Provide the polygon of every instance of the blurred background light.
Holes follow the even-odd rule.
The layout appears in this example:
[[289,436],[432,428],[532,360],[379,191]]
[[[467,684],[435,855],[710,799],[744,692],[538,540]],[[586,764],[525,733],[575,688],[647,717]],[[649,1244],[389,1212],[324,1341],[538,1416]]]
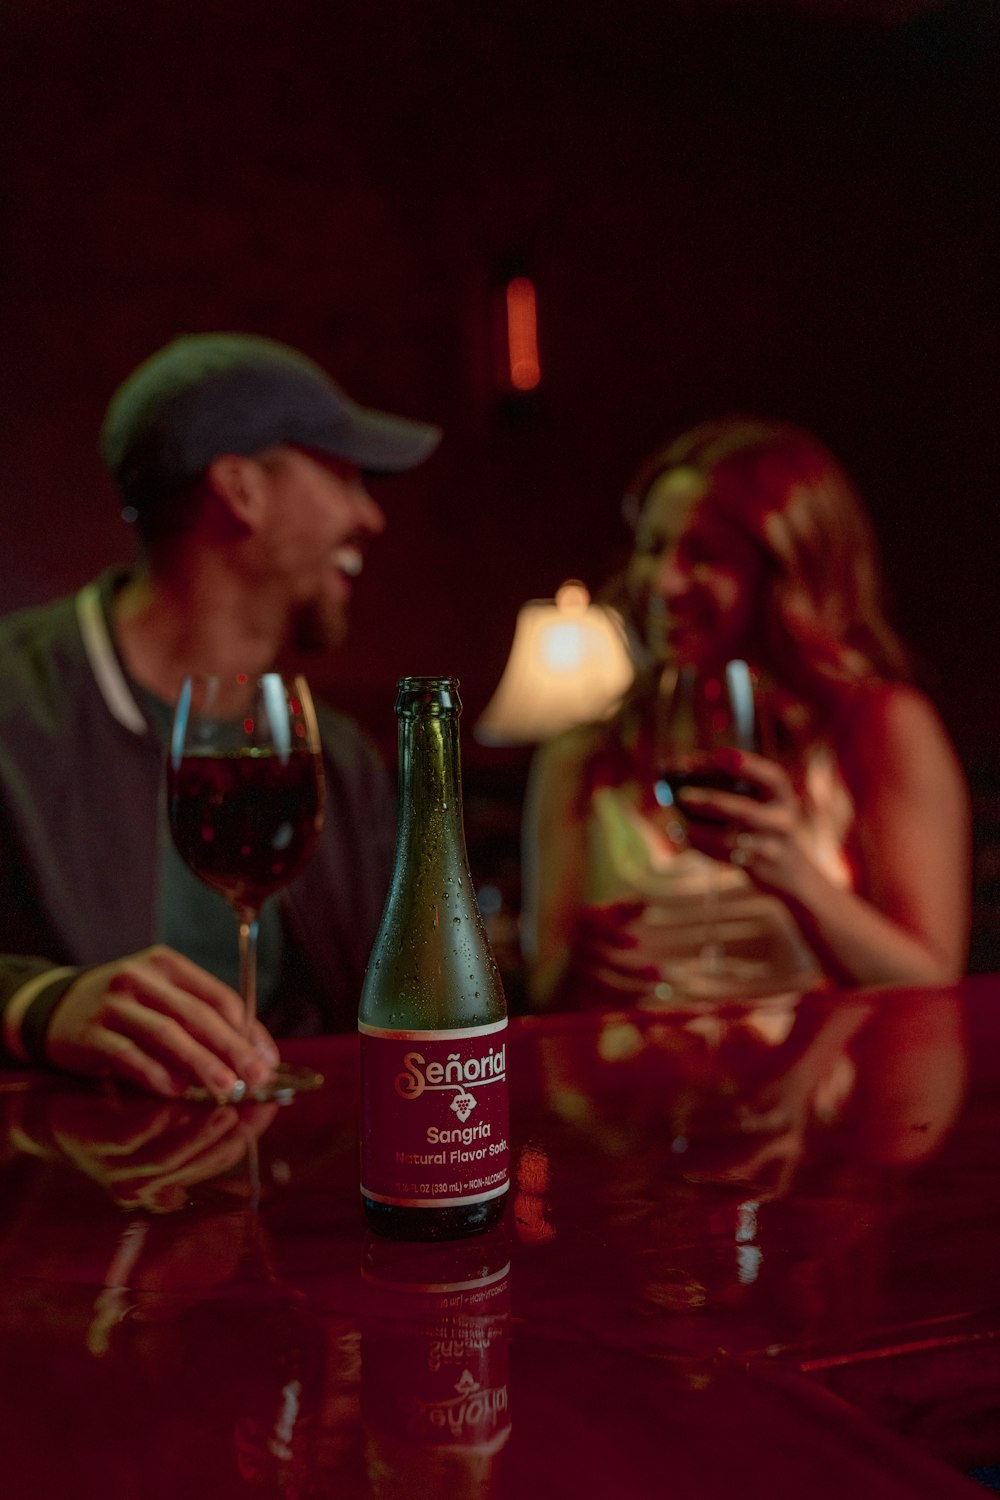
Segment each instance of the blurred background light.
[[554,599],[528,601],[518,613],[510,656],[496,690],[474,727],[473,734],[482,744],[503,745],[526,744],[547,739],[571,727],[604,719],[615,709],[635,675],[622,621],[614,610],[591,602],[587,589],[576,580],[562,584]]
[[531,280],[523,275],[508,281],[505,292],[508,376],[511,387],[516,391],[525,392],[535,389],[540,383],[541,373],[538,348],[537,303],[535,288]]

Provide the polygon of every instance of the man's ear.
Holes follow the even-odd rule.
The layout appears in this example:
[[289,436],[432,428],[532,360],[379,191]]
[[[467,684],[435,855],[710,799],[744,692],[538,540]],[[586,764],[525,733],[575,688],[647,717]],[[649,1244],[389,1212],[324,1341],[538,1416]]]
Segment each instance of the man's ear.
[[263,470],[254,458],[235,454],[223,454],[214,459],[206,471],[204,478],[207,489],[228,511],[233,519],[249,530],[255,530],[263,517],[266,502]]

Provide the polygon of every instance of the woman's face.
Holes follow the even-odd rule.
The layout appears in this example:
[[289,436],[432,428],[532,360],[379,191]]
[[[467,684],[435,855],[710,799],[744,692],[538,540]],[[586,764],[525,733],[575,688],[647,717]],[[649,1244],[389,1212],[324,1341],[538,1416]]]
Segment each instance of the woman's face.
[[735,656],[748,654],[763,571],[763,559],[758,547],[718,510],[712,501],[710,478],[693,468],[677,467],[662,474],[650,488],[637,526],[635,545],[628,571],[629,587],[648,646],[655,659],[712,668]]

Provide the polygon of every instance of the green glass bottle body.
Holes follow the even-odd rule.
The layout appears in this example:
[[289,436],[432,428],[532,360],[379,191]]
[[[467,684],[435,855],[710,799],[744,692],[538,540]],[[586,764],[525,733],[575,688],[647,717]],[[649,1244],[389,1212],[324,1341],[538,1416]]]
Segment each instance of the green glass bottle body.
[[396,854],[386,903],[365,976],[359,1010],[361,1061],[361,1193],[368,1227],[386,1237],[414,1240],[450,1239],[486,1231],[499,1221],[506,1203],[509,1167],[506,1059],[507,1008],[503,988],[477,904],[466,851],[462,811],[458,682],[444,677],[402,678],[398,685],[399,805]]

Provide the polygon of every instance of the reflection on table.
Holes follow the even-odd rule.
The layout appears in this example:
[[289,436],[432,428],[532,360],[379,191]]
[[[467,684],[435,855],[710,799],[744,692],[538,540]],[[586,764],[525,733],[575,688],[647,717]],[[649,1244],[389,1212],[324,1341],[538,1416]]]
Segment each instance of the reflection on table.
[[868,992],[751,1004],[523,1019],[513,1023],[510,1052],[515,1175],[504,1225],[490,1235],[447,1246],[398,1246],[365,1233],[358,1202],[357,1039],[327,1038],[288,1045],[291,1059],[315,1064],[328,1080],[318,1094],[249,1110],[160,1102],[53,1077],[1,1074],[2,1165],[0,1429],[11,1495],[186,1496],[629,1496],[815,1495],[942,1496],[978,1493],[961,1472],[1000,1463],[1000,1319],[995,1292],[1000,1209],[1000,979],[979,978],[953,991]]

